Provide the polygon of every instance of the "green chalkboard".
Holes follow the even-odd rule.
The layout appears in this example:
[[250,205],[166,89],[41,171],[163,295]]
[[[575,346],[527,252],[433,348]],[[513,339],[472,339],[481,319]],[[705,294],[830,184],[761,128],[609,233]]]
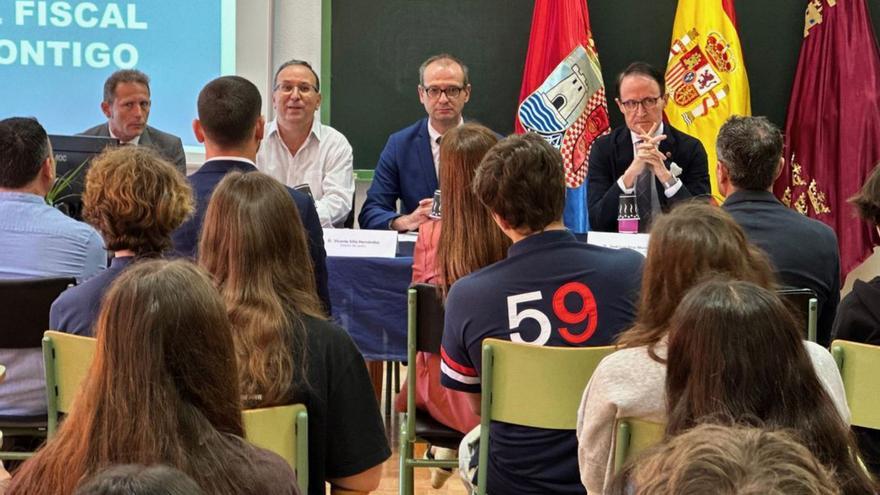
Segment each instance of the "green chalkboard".
[[[331,124],[347,136],[355,149],[355,168],[373,168],[389,134],[425,115],[417,97],[417,69],[422,60],[435,53],[447,51],[461,57],[470,67],[474,92],[464,114],[505,135],[512,131],[529,35],[533,5],[533,0],[386,0],[367,2],[356,0],[332,0],[332,93]],[[739,31],[751,88],[753,114],[766,116],[782,128],[784,124],[789,96],[802,40],[806,0],[737,0],[736,5]],[[643,60],[665,69],[677,0],[588,0],[591,24],[608,91],[612,126],[622,125],[622,117],[613,103],[615,76],[633,60]],[[868,0],[875,31],[880,30],[880,0]]]

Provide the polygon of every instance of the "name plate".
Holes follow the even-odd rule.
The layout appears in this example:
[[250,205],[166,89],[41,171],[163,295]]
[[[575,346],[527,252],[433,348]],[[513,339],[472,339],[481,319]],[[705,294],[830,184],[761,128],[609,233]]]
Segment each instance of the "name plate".
[[645,256],[647,255],[648,244],[649,240],[649,234],[643,233],[624,233],[598,232],[590,231],[587,236],[587,243],[590,244],[616,249],[625,248],[634,250]]
[[398,232],[391,230],[330,229],[324,229],[323,233],[325,249],[328,256],[349,257],[369,257],[394,258],[396,253]]

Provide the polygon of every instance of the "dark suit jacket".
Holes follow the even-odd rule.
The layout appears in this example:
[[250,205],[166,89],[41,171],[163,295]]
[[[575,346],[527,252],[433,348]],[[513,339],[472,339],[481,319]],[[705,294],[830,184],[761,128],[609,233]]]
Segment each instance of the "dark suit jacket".
[[[248,163],[234,160],[208,160],[198,170],[188,177],[193,189],[196,201],[196,207],[192,218],[188,220],[172,234],[174,252],[180,256],[193,258],[197,256],[198,240],[204,217],[211,195],[218,184],[227,173],[234,170],[249,172],[257,171],[256,167]],[[323,232],[314,202],[311,197],[287,187],[288,190],[295,202],[308,236],[309,249],[314,266],[317,292],[328,313],[331,309],[328,285],[328,278],[326,264],[326,253],[323,241]]]
[[[387,229],[391,221],[398,216],[412,212],[423,198],[431,198],[438,187],[438,182],[431,149],[428,131],[428,119],[424,118],[390,136],[381,154],[374,173],[374,177],[359,216],[359,224],[361,229]],[[401,213],[396,212],[396,201],[401,200]]]
[[767,253],[781,284],[796,288],[810,288],[816,292],[818,300],[817,342],[826,348],[830,342],[830,334],[839,301],[840,283],[840,272],[838,243],[834,231],[822,222],[809,218],[785,206],[777,200],[772,193],[765,191],[737,191],[726,198],[722,206],[744,230],[749,240]]
[[[622,176],[634,158],[633,147],[630,130],[624,126],[613,130],[610,134],[600,137],[593,143],[589,158],[588,183],[588,202],[590,230],[613,232],[617,232],[617,222],[620,190],[616,181]],[[668,137],[659,144],[659,151],[672,154],[667,161],[667,166],[674,161],[683,171],[678,178],[683,182],[682,186],[672,198],[666,198],[663,185],[658,180],[654,180],[660,203],[664,211],[676,202],[696,196],[709,194],[711,190],[708,172],[707,155],[700,141],[680,131],[665,123],[663,133]]]
[[[181,140],[179,137],[164,132],[150,126],[146,126],[140,137],[138,145],[149,146],[159,151],[161,155],[175,165],[176,168],[186,175],[186,159]],[[110,137],[108,123],[103,123],[87,130],[81,133],[81,135]]]

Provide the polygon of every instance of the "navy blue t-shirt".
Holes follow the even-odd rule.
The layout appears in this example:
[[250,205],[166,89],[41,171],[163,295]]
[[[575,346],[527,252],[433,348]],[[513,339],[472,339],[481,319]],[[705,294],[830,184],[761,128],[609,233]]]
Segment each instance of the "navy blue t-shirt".
[[[458,280],[451,288],[446,303],[445,325],[442,343],[441,383],[448,388],[473,393],[480,393],[482,339],[493,338],[549,346],[606,346],[633,323],[644,258],[634,251],[610,249],[581,243],[568,231],[555,230],[533,235],[511,245],[507,258]],[[580,480],[577,458],[577,444],[575,431],[539,429],[494,422],[491,426],[489,466],[487,492],[496,495],[511,493],[546,494],[584,494],[585,490]]]

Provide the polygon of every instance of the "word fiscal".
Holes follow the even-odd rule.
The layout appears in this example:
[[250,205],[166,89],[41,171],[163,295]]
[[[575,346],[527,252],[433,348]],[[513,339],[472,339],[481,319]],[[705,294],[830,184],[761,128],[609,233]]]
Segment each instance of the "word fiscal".
[[121,43],[112,47],[102,42],[87,43],[64,41],[34,41],[22,40],[18,42],[7,39],[0,39],[0,66],[19,64],[23,66],[33,65],[38,66],[52,65],[58,67],[64,66],[77,67],[105,68],[112,65],[120,69],[127,69],[135,67],[138,63],[139,55],[136,47],[127,43]]
[[112,28],[121,29],[144,30],[148,28],[148,23],[137,20],[137,4],[132,3],[126,5],[125,12],[117,3],[108,3],[100,7],[92,2],[43,1],[27,0],[16,0],[15,5],[15,24],[21,26],[34,21],[39,26],[67,27],[73,25],[86,29],[95,28],[105,29]]

